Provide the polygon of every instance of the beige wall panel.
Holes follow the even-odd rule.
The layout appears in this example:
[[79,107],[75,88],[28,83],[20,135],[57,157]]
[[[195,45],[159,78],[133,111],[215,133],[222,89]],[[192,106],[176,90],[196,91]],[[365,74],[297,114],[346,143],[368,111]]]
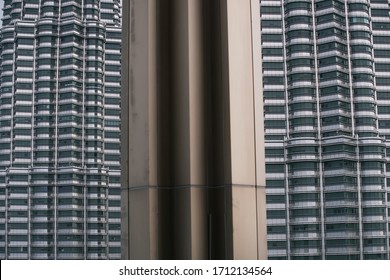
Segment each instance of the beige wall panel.
[[255,158],[254,125],[253,81],[252,62],[251,16],[250,9],[250,0],[227,0],[228,34],[229,86],[230,108],[230,119],[232,179],[232,184],[255,185]]
[[156,23],[155,10],[155,0],[131,0],[129,5],[131,20],[128,27],[132,35],[128,37],[130,46],[129,53],[130,67],[128,73],[123,73],[123,75],[128,75],[129,85],[128,91],[129,96],[128,101],[128,112],[129,118],[128,125],[129,149],[130,154],[128,172],[131,179],[130,184],[132,186],[156,185],[156,179],[156,81],[156,63],[155,58],[156,38],[155,29]]
[[129,193],[129,209],[128,218],[130,223],[129,238],[129,249],[128,259],[157,259],[158,255],[157,248],[158,248],[157,239],[157,218],[156,214],[157,198],[157,189],[140,189],[138,190],[131,190]]
[[[157,168],[156,151],[157,137],[156,116],[157,112],[156,105],[156,60],[155,51],[156,45],[155,41],[156,37],[155,30],[156,22],[155,0],[131,0],[124,3],[123,9],[130,12],[124,15],[123,38],[129,43],[124,45],[122,53],[124,61],[128,61],[129,65],[125,64],[122,73],[123,77],[122,84],[122,124],[121,128],[122,138],[122,180],[122,237],[122,257],[144,259],[157,258],[157,231],[158,227],[157,216],[157,189],[148,189],[148,186],[157,186]],[[135,186],[142,189],[127,189]]]
[[255,188],[242,186],[232,186],[232,202],[233,236],[233,259],[258,259],[257,232],[256,193]]

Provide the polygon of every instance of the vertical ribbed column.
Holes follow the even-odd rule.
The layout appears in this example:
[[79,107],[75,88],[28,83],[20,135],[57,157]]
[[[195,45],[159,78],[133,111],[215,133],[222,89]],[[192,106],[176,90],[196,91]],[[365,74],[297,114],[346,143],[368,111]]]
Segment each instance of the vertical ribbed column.
[[258,2],[249,0],[215,1],[198,0],[142,1],[133,0],[124,5],[124,30],[122,103],[123,107],[122,124],[122,232],[123,258],[202,259],[249,259],[266,258],[264,173],[262,112],[259,58],[253,48],[260,40],[258,10]]
[[189,259],[207,259],[207,213],[204,160],[204,143],[205,139],[203,126],[204,118],[204,90],[202,57],[203,53],[202,30],[202,0],[171,0],[172,16],[171,28],[172,32],[172,56],[173,66],[170,70],[171,78],[173,116],[172,120],[173,142],[172,156],[173,160],[172,174],[174,210],[174,225],[172,229],[175,241],[174,258]]

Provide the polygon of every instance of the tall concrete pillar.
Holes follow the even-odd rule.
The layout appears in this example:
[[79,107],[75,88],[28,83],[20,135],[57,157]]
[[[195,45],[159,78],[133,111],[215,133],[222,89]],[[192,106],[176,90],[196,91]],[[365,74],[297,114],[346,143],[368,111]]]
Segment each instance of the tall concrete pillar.
[[257,0],[131,0],[123,2],[122,90],[122,258],[128,259],[266,259],[265,176],[263,145],[263,126],[261,73],[259,4]]

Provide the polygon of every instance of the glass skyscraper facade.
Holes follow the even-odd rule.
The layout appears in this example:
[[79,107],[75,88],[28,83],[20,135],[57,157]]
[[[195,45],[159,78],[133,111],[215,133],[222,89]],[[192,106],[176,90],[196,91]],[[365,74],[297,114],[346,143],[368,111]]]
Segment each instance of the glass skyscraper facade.
[[300,0],[261,0],[261,16],[265,126],[268,254],[270,259],[389,259],[390,167],[390,65],[390,8],[388,0],[328,0],[322,1]]
[[120,111],[121,5],[119,0],[4,0],[3,23],[0,33],[0,178],[0,259],[120,259]]

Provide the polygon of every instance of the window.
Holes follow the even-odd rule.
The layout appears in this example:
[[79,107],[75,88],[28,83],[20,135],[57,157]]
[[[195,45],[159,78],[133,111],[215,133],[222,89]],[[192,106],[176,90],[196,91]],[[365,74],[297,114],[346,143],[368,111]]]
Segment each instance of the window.
[[349,111],[351,107],[349,103],[344,102],[340,101],[332,101],[330,102],[325,102],[321,104],[321,110],[329,110],[340,109]]
[[317,35],[318,39],[324,38],[332,36],[336,36],[341,38],[344,39],[346,38],[346,32],[343,30],[338,28],[332,27],[334,28],[329,28],[318,31],[317,30]]
[[374,51],[375,57],[390,57],[390,50],[379,50],[375,49]]
[[285,165],[283,164],[266,164],[266,172],[269,173],[284,173],[285,169]]
[[357,39],[365,39],[369,40],[371,39],[371,35],[369,31],[350,31],[350,37],[352,40]]
[[390,37],[388,36],[374,36],[373,40],[374,44],[390,44]]
[[261,14],[261,15],[270,14],[281,14],[281,7],[279,6],[262,6],[260,10]]
[[283,62],[263,62],[263,69],[266,70],[283,70]]
[[390,63],[376,63],[375,65],[375,69],[376,71],[385,72],[390,72]]
[[310,25],[312,22],[311,17],[307,16],[299,15],[301,16],[293,16],[286,18],[286,24],[288,27],[294,24],[305,24]]
[[291,194],[290,197],[290,202],[292,203],[296,202],[309,201],[319,201],[319,194],[317,193],[301,193],[297,194]]
[[319,217],[320,213],[319,209],[292,209],[290,215],[296,217]]
[[353,94],[356,96],[370,96],[370,97],[374,96],[374,90],[369,88],[356,88],[353,90]]
[[266,148],[265,151],[265,155],[267,158],[270,157],[284,157],[284,149],[270,148]]
[[101,3],[101,9],[108,9],[112,10],[114,8],[114,4],[112,3]]
[[[389,10],[384,8],[380,8],[382,9],[371,9],[371,16],[374,17],[384,17],[388,18],[389,16]],[[382,2],[385,3],[385,1]],[[373,2],[375,1],[370,1]],[[387,0],[386,3],[387,5]]]
[[316,10],[320,10],[329,8],[333,7],[341,11],[343,11],[345,10],[344,3],[340,2],[336,0],[324,0],[326,1],[322,1],[316,2]]
[[375,118],[365,117],[359,117],[361,118],[356,118],[356,125],[375,125],[376,121]]
[[264,34],[263,32],[262,36],[262,40],[263,44],[265,42],[281,42],[282,40],[283,39],[281,34]]
[[379,208],[363,208],[363,216],[384,216],[386,212],[385,208],[381,208],[377,207]]
[[264,91],[263,94],[264,98],[267,99],[284,99],[285,95],[285,92],[281,91]]
[[312,88],[304,87],[306,88],[296,88],[289,90],[289,98],[292,98],[298,96],[315,96],[315,90]]
[[[282,26],[282,22],[279,20],[262,20],[261,23],[261,27],[264,28],[281,28]],[[120,45],[116,45],[116,44],[114,45],[120,47]]]
[[295,44],[287,47],[287,53],[289,54],[293,53],[306,52],[312,53],[313,51],[313,47],[312,45],[304,44]]
[[287,13],[294,10],[301,10],[310,11],[311,9],[311,4],[307,2],[301,2],[298,1],[294,2],[290,2],[285,5],[285,12]]
[[337,56],[331,56],[333,57],[322,58],[324,59],[319,59],[319,64],[320,68],[322,66],[337,65],[335,64],[340,65],[345,67],[348,65],[348,61],[344,58]]
[[310,82],[314,82],[315,75],[311,73],[295,73],[297,74],[292,74],[288,75],[288,82],[290,83],[306,81]]
[[343,185],[354,186],[357,184],[357,178],[353,177],[345,176],[333,176],[331,177],[325,177],[325,182],[324,180],[325,186],[339,185]]
[[332,71],[330,72],[320,73],[320,82],[332,80],[338,79],[347,82],[348,80],[348,74],[344,73],[345,72],[336,71]]
[[356,59],[352,60],[352,66],[355,67],[367,67],[372,68],[373,63],[372,62],[371,60],[365,59]]
[[316,153],[318,152],[318,148],[317,147],[309,146],[296,146],[288,148],[288,151],[289,155],[300,154]]
[[353,82],[372,82],[373,80],[373,75],[371,74],[360,73],[358,74],[353,74],[352,76]]
[[351,3],[353,4],[348,4],[349,11],[362,11],[366,12],[368,11],[368,7],[366,3]]
[[365,161],[361,162],[361,168],[364,170],[381,170],[382,172],[383,168],[383,164],[380,162],[376,162],[370,161],[364,162]]
[[369,22],[369,18],[365,17],[350,17],[349,20],[350,25],[369,25],[370,21]]
[[390,79],[388,78],[383,78],[377,77],[376,80],[376,84],[380,86],[386,86],[390,85]]
[[314,171],[318,170],[318,163],[314,162],[296,162],[289,164],[289,171],[293,171],[291,172],[298,171],[303,171],[307,170]]
[[288,31],[286,35],[286,39],[289,40],[296,38],[304,38],[311,39],[313,34],[312,31],[306,30],[291,30],[293,31]]
[[345,18],[335,13],[332,13],[328,14],[320,16],[317,17],[317,24],[319,24],[331,22],[336,22],[342,25],[345,25]]
[[269,85],[283,85],[284,83],[284,77],[282,76],[264,76],[263,79],[264,84]]
[[372,29],[375,30],[390,30],[390,23],[384,22],[373,22],[372,25]]
[[284,188],[284,184],[285,184],[284,180],[272,180],[268,179],[267,181],[266,179],[266,187],[269,188]]
[[300,67],[304,66],[309,67],[314,67],[314,61],[313,59],[305,58],[300,58],[298,59],[294,59],[288,60],[287,64],[288,68],[296,67]]
[[284,120],[265,120],[265,128],[268,129],[282,129],[286,127],[286,121]]
[[375,104],[371,103],[366,103],[360,102],[355,104],[355,111],[367,111],[374,112],[375,110]]
[[267,219],[282,219],[286,218],[286,211],[284,210],[267,210]]
[[276,106],[268,105],[264,107],[264,112],[267,114],[284,114],[285,112],[285,106]]

